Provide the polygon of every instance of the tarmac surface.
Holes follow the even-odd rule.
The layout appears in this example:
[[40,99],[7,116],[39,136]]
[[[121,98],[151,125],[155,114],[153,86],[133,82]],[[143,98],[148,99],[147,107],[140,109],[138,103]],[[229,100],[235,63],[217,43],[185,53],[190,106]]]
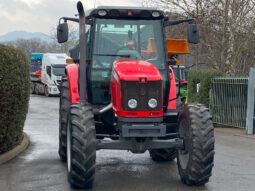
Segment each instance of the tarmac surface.
[[[149,156],[148,152],[141,154],[135,154],[125,151],[119,151],[103,150],[97,152],[97,160],[95,180],[93,190],[102,191],[255,191],[255,135],[251,136],[245,136],[243,131],[234,129],[226,130],[216,129],[215,133],[216,141],[216,145],[215,164],[210,182],[204,186],[196,187],[190,187],[182,184],[179,178],[176,161],[163,163],[157,163],[152,161]],[[0,166],[0,191],[26,191],[30,190],[43,191],[66,191],[73,190],[69,185],[67,181],[66,165],[59,160],[58,153],[58,108],[59,102],[57,97],[52,97],[48,98],[41,96],[31,96],[29,111],[25,125],[24,131],[30,136],[30,145],[27,150],[16,158]]]

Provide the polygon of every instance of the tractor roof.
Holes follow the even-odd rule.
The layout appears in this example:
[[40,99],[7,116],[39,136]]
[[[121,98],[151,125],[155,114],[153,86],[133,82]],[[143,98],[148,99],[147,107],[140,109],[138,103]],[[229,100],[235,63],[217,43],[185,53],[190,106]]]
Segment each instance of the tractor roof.
[[164,12],[151,7],[147,8],[143,7],[133,7],[115,6],[99,6],[99,7],[86,11],[86,17],[89,18],[95,17],[98,18],[103,18],[122,19],[143,19],[150,20],[161,19],[165,18]]

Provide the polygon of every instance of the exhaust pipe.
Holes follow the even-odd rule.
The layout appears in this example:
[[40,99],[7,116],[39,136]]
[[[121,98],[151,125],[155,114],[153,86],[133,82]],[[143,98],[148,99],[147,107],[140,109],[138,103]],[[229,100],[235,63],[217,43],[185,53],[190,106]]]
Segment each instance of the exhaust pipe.
[[78,81],[79,85],[80,103],[82,104],[86,104],[87,102],[86,97],[87,93],[86,68],[86,37],[85,33],[86,29],[85,22],[85,14],[83,4],[79,1],[77,4],[77,8],[79,15],[79,39],[80,57],[79,72]]

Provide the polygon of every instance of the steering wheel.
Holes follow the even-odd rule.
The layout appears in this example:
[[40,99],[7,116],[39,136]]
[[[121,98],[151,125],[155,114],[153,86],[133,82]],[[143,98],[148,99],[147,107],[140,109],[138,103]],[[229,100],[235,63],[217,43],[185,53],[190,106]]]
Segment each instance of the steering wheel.
[[[140,56],[141,57],[140,53],[135,49],[130,49],[130,48],[126,46],[122,46],[118,48],[115,54],[118,55],[119,51],[124,50],[128,50],[132,51],[132,55],[131,53],[127,55],[131,56],[129,57],[134,57],[134,55],[137,59],[141,59],[139,58]],[[139,57],[137,56],[139,55]],[[136,54],[138,55],[135,55]]]
[[[98,57],[94,57],[93,65],[96,67],[94,68],[106,68],[102,63]],[[97,67],[97,66],[98,66],[99,67]]]
[[115,53],[116,54],[121,50],[131,50],[126,46],[122,46],[118,48]]

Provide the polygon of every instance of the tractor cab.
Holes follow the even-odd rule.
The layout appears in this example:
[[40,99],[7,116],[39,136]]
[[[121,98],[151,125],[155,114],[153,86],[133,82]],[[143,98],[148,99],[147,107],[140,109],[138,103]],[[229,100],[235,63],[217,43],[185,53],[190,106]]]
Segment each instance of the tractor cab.
[[[191,185],[201,185],[209,181],[213,164],[214,145],[213,128],[211,118],[207,108],[200,104],[181,105],[178,110],[176,103],[180,96],[176,94],[176,83],[172,66],[178,62],[170,55],[189,53],[188,43],[198,43],[198,28],[193,19],[176,20],[172,21],[161,11],[151,8],[102,6],[85,12],[82,3],[78,1],[77,6],[79,19],[75,18],[61,17],[57,31],[58,42],[62,43],[68,41],[68,28],[67,21],[79,22],[79,59],[75,59],[76,64],[67,64],[66,69],[66,78],[62,78],[59,114],[59,154],[62,161],[67,161],[68,179],[71,185],[78,188],[91,188],[94,179],[96,155],[96,150],[105,149],[128,150],[134,153],[143,153],[148,150],[153,161],[171,161],[177,157],[179,172],[183,183]],[[165,28],[185,22],[189,23],[187,27],[187,40],[181,40],[165,39]]]
[[[166,41],[164,31],[164,27],[169,25],[168,19],[163,12],[153,8],[135,7],[129,7],[99,6],[98,8],[92,9],[86,12],[86,45],[81,45],[86,47],[87,90],[88,102],[94,105],[106,105],[111,103],[110,89],[110,85],[113,63],[117,60],[131,59],[145,61],[155,66],[161,74],[163,87],[163,107],[166,111],[168,107],[169,91],[170,86],[169,67],[167,52]],[[59,25],[67,25],[66,20],[71,19],[63,17],[64,23]],[[59,37],[61,37],[60,29],[58,31]]]
[[[139,19],[140,20],[129,18],[118,19],[106,18],[95,18],[94,34],[91,40],[92,45],[91,60],[89,74],[89,83],[91,86],[89,93],[89,102],[95,104],[108,104],[111,102],[110,93],[110,85],[113,63],[118,60],[137,60],[146,61],[152,64],[162,71],[165,78],[164,81],[165,84],[167,79],[166,64],[163,43],[163,35],[161,30],[162,26],[161,25],[162,23],[160,19],[147,20],[143,18]],[[132,17],[133,12],[129,11],[130,17]]]
[[160,72],[163,79],[164,92],[167,96],[169,83],[168,66],[166,61],[165,42],[163,30],[164,20],[164,12],[153,9],[151,9],[128,7],[110,7],[102,6],[88,11],[86,17],[87,21],[86,22],[87,63],[88,75],[87,80],[88,87],[87,91],[89,103],[97,105],[106,105],[111,103],[110,89],[110,85],[113,63],[117,60],[139,60],[148,62],[154,65]]

